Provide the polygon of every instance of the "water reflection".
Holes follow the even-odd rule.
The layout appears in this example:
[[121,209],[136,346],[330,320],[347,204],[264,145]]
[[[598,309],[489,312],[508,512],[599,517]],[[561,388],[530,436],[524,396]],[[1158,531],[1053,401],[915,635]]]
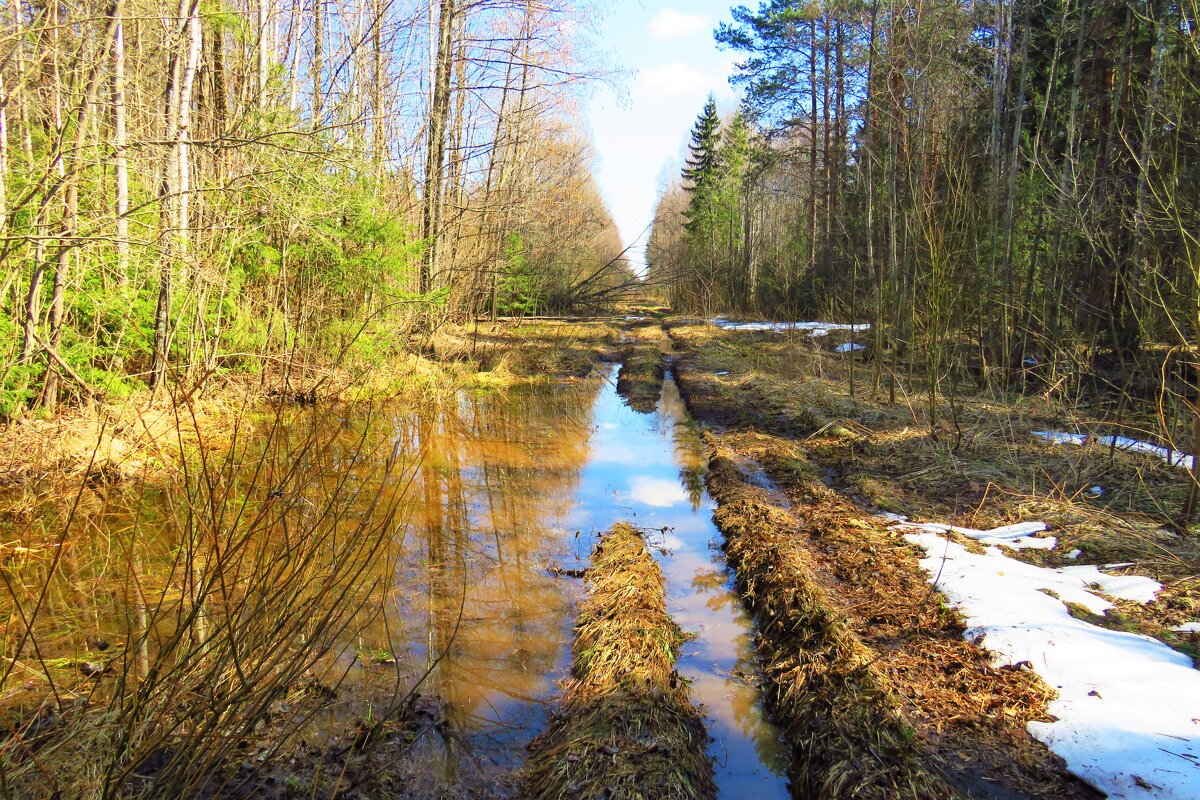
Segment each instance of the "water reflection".
[[[782,756],[775,729],[764,722],[755,692],[743,677],[753,673],[751,626],[731,590],[715,541],[711,502],[704,490],[705,451],[669,377],[656,414],[635,414],[618,397],[609,374],[574,383],[462,397],[448,405],[300,409],[283,421],[267,420],[234,449],[242,455],[209,468],[211,513],[234,532],[244,519],[267,519],[253,557],[288,576],[288,560],[312,531],[323,531],[333,551],[370,533],[387,532],[387,544],[364,564],[362,612],[333,653],[335,666],[345,674],[338,702],[319,721],[326,732],[377,709],[382,698],[419,686],[445,700],[453,734],[434,744],[442,783],[514,767],[524,756],[523,744],[543,727],[557,683],[569,667],[571,626],[580,583],[546,568],[583,566],[597,534],[621,519],[655,531],[658,556],[668,580],[669,610],[684,629],[699,634],[681,653],[680,668],[708,713],[722,794],[729,797],[785,797]],[[89,507],[46,599],[48,629],[41,640],[67,656],[89,650],[88,637],[141,643],[129,653],[143,675],[174,628],[163,608],[189,609],[198,587],[221,587],[204,593],[203,612],[219,625],[238,583],[214,574],[210,548],[181,575],[174,564],[183,540],[199,535],[194,500],[170,492],[113,492]],[[295,572],[296,594],[314,591],[324,578],[312,570]],[[38,520],[51,531],[57,519],[49,513]],[[37,586],[34,569],[23,577]]]
[[649,538],[661,547],[654,550],[667,579],[669,611],[683,629],[698,635],[681,650],[679,671],[692,682],[692,699],[705,707],[721,797],[786,798],[786,758],[775,727],[764,720],[757,690],[753,686],[753,627],[735,595],[717,545],[719,535],[710,518],[714,507],[703,486],[707,452],[687,413],[674,381],[668,374],[656,413],[648,416],[632,412],[609,387],[596,398],[591,455],[583,469],[571,524],[592,534],[579,550],[586,554],[597,534],[623,518],[654,532]]

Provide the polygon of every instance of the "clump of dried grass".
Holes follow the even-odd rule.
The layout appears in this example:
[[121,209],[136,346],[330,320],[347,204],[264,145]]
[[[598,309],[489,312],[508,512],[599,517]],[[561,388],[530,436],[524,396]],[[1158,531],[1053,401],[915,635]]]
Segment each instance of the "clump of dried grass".
[[711,763],[705,752],[708,738],[699,712],[689,701],[687,684],[674,669],[677,652],[686,637],[666,612],[663,577],[637,530],[621,522],[601,538],[586,574],[588,593],[576,623],[573,676],[567,685],[561,707],[545,732],[530,744],[531,756],[521,773],[521,784],[528,798],[687,798],[700,800],[716,796]]
[[921,764],[913,727],[903,718],[901,700],[875,666],[875,654],[860,641],[813,576],[801,553],[790,540],[795,537],[794,525],[780,509],[738,491],[743,484],[737,466],[723,455],[712,458],[708,475],[709,491],[721,504],[714,518],[726,537],[726,552],[740,588],[754,612],[761,636],[759,652],[767,684],[768,701],[794,751],[790,774],[795,796],[829,798],[947,797],[952,792]]
[[503,368],[517,381],[543,380],[549,377],[581,378],[588,375],[598,359],[611,357],[619,335],[618,327],[613,321],[508,320],[497,322],[482,322],[457,326],[444,326],[433,341],[434,355],[439,363],[463,362],[485,372]]

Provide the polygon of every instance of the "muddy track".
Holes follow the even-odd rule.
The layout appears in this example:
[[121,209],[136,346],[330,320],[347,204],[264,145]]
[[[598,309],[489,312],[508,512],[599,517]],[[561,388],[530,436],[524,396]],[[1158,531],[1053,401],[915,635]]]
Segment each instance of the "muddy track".
[[[823,485],[819,466],[809,462],[797,438],[830,423],[819,414],[782,417],[755,401],[754,382],[739,393],[720,386],[702,352],[685,350],[674,368],[680,390],[694,418],[710,429],[709,492],[719,504],[715,517],[740,589],[759,626],[766,699],[794,751],[791,772],[793,797],[813,798],[873,797],[1074,798],[1097,796],[1066,771],[1061,761],[1024,731],[1027,720],[1043,718],[1050,691],[1034,677],[1019,670],[994,668],[986,654],[962,638],[962,622],[930,593],[911,547],[877,520]],[[782,489],[763,489],[764,476]]]
[[707,736],[700,710],[690,703],[687,684],[675,670],[676,655],[686,636],[666,612],[663,575],[638,532],[627,524],[617,524],[599,541],[585,576],[589,591],[575,624],[574,665],[561,705],[546,730],[529,745],[531,754],[519,777],[524,795],[535,800],[569,797],[703,799],[716,797],[711,764],[706,754]]

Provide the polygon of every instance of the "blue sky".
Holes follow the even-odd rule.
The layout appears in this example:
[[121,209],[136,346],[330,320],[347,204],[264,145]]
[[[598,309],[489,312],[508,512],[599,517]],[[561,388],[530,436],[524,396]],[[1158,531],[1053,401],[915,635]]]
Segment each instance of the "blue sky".
[[[618,91],[603,86],[588,100],[587,115],[597,153],[596,176],[627,245],[650,223],[665,167],[677,168],[688,133],[710,92],[715,94],[722,111],[735,107],[738,96],[726,80],[738,58],[734,53],[718,51],[711,34],[719,22],[729,20],[732,0],[613,0],[600,27],[599,43],[616,65],[631,72]],[[630,261],[636,265],[642,264],[644,241],[630,250]]]

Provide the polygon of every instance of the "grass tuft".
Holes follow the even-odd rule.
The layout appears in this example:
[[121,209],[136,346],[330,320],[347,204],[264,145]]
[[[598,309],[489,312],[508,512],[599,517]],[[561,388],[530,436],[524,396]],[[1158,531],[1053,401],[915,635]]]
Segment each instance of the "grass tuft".
[[530,744],[531,755],[520,775],[524,796],[537,800],[553,798],[649,798],[702,800],[716,796],[711,760],[706,755],[707,736],[699,710],[689,701],[687,684],[674,669],[678,649],[687,637],[666,613],[663,576],[638,531],[621,522],[603,536],[592,555],[592,564],[585,574],[589,592],[577,618],[572,679],[567,684],[562,704],[546,731]]

